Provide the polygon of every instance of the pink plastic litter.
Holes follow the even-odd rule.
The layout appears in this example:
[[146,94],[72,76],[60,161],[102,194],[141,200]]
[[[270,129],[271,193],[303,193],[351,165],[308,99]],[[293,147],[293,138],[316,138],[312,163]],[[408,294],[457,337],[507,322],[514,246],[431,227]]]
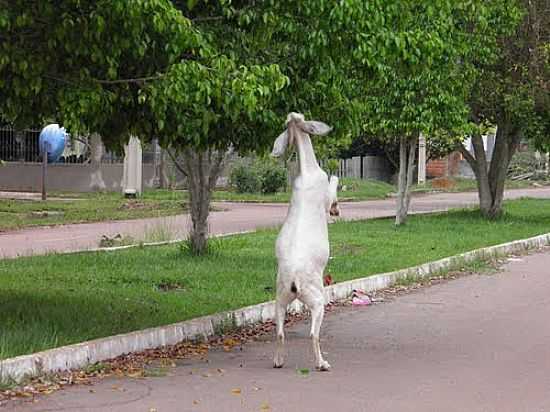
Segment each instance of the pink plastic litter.
[[369,297],[368,296],[360,297],[355,296],[355,297],[352,298],[352,304],[355,305],[370,305],[371,303],[371,301]]

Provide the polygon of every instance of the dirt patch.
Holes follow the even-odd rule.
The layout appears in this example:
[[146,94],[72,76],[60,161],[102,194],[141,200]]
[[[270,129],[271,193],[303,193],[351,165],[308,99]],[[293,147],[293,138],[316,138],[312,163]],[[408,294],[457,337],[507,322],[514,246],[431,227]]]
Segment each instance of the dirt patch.
[[451,179],[444,177],[440,177],[442,178],[436,178],[431,180],[432,188],[435,189],[443,189],[447,190],[452,189],[456,186],[456,182]]
[[61,211],[32,211],[34,212],[30,212],[30,216],[33,217],[37,218],[52,217],[62,217],[65,213]]
[[175,281],[160,281],[156,286],[157,290],[158,290],[162,292],[169,292],[173,291],[177,292],[181,292],[185,290],[184,286],[180,283]]
[[135,200],[129,200],[121,204],[118,208],[118,210],[141,210],[150,209],[151,207],[145,203],[141,201]]
[[365,252],[366,248],[358,244],[348,243],[345,243],[337,245],[334,248],[334,254],[339,255],[350,256],[354,256],[359,255]]

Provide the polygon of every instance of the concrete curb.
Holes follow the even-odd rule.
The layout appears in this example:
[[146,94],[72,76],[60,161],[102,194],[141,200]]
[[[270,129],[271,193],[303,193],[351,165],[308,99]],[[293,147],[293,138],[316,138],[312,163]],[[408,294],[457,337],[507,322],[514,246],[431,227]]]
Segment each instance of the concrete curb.
[[[0,381],[20,381],[27,376],[34,376],[46,373],[81,368],[90,364],[114,358],[123,354],[164,346],[176,344],[184,340],[205,339],[228,325],[237,327],[253,323],[264,322],[274,318],[274,300],[256,305],[173,324],[94,340],[0,361]],[[389,287],[398,280],[410,276],[422,277],[457,268],[469,262],[479,259],[488,259],[510,254],[541,248],[550,244],[550,233],[480,249],[417,266],[397,271],[339,283],[325,288],[326,301],[335,301],[348,298],[354,289],[361,289],[365,291],[372,291]],[[305,310],[304,306],[296,302],[289,309],[298,312]]]
[[[61,255],[66,254],[86,253],[95,252],[106,252],[122,250],[136,248],[141,247],[160,246],[180,243],[186,241],[188,238],[176,238],[176,239],[154,242],[143,242],[126,245],[107,247],[101,247],[91,248],[79,250],[71,250],[59,253],[56,253]],[[256,230],[245,230],[243,231],[231,232],[216,234],[212,235],[207,238],[211,239],[216,238],[221,238],[239,235],[248,234],[256,232]]]

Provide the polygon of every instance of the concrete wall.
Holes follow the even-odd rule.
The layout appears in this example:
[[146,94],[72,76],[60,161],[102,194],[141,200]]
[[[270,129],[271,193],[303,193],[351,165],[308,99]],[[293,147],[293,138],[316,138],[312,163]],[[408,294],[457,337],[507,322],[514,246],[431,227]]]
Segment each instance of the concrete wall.
[[[101,164],[95,168],[91,165],[75,164],[53,164],[48,166],[46,186],[48,191],[65,191],[88,192],[97,190],[97,179],[100,178],[103,182],[107,191],[122,191],[123,164]],[[41,191],[41,171],[42,165],[38,163],[28,163],[12,162],[0,167],[0,190],[15,191]],[[153,188],[154,176],[154,167],[150,164],[143,164],[143,188]]]
[[367,156],[361,157],[353,157],[349,159],[340,159],[340,164],[338,173],[339,177],[344,177],[368,179],[387,181],[391,181],[391,166],[386,158],[382,156]]
[[389,162],[385,157],[381,156],[365,156],[362,160],[363,164],[362,171],[362,178],[367,179],[372,179],[385,181],[389,182],[391,179],[391,166]]
[[460,161],[457,176],[459,177],[471,179],[475,179],[475,175],[471,167],[467,161],[463,159],[463,160]]

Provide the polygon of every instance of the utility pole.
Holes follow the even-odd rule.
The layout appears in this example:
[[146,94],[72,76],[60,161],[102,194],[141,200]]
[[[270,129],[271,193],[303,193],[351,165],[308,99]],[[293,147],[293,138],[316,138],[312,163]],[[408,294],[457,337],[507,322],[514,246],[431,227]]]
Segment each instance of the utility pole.
[[41,197],[44,202],[47,198],[46,187],[47,163],[48,165],[48,148],[49,144],[45,141],[42,147],[42,177],[41,192],[42,190]]
[[426,140],[423,134],[421,132],[419,136],[418,151],[418,184],[423,186],[426,182]]

